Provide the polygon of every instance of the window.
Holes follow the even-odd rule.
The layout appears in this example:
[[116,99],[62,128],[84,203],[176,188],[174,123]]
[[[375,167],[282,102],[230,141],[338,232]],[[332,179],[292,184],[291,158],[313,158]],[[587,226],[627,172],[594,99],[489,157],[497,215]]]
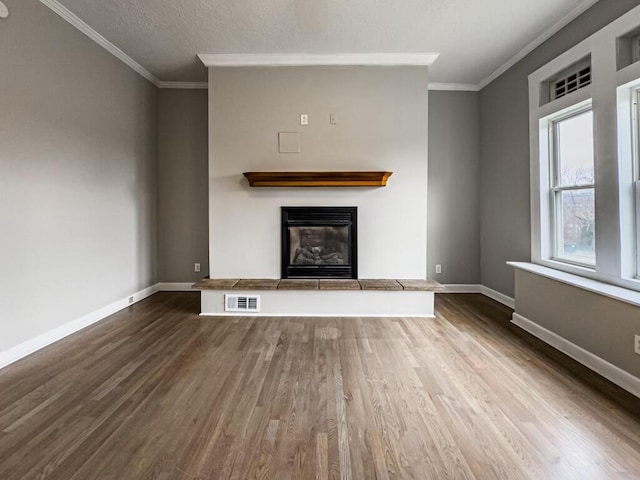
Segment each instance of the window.
[[550,121],[552,151],[550,157],[552,161],[551,172],[551,206],[552,232],[554,247],[553,259],[583,266],[595,267],[595,188],[593,138],[593,113],[590,107]]
[[640,180],[636,179],[635,184],[635,211],[636,233],[636,277],[640,279]]
[[640,278],[640,121],[638,120],[640,117],[640,89],[636,89],[634,93],[634,103],[636,127],[635,130],[637,135],[633,138],[634,144],[634,148],[635,160],[633,166],[633,172],[634,188],[633,188],[635,208],[634,207],[635,225],[635,246],[636,268],[635,273],[637,278]]
[[592,35],[529,75],[530,162],[531,172],[531,261],[541,266],[608,284],[640,292],[640,44],[640,6]]

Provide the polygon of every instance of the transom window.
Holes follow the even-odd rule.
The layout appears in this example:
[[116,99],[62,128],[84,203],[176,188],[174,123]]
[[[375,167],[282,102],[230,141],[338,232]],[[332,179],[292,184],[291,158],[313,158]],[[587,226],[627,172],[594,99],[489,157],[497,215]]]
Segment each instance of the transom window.
[[595,267],[595,187],[593,137],[593,113],[590,106],[553,120],[550,124],[552,153],[550,157],[552,161],[551,172],[551,185],[552,231],[554,247],[554,259],[583,266]]

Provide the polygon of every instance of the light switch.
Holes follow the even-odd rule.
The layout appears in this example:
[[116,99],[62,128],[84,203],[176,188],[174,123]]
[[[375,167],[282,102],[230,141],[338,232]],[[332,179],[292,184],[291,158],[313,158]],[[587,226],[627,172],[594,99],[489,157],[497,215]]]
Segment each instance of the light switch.
[[337,123],[337,115],[335,114],[330,114],[330,124],[332,125],[336,125]]

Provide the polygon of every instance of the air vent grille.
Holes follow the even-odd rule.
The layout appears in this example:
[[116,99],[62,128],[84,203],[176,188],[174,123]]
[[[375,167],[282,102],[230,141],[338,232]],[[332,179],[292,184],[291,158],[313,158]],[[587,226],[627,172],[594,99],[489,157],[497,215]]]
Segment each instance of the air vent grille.
[[225,311],[238,311],[259,312],[260,308],[260,297],[256,295],[257,296],[252,296],[230,295],[226,294],[225,297]]
[[589,65],[574,71],[563,77],[550,82],[551,92],[551,98],[552,100],[560,98],[568,94],[585,87],[591,83],[591,66]]

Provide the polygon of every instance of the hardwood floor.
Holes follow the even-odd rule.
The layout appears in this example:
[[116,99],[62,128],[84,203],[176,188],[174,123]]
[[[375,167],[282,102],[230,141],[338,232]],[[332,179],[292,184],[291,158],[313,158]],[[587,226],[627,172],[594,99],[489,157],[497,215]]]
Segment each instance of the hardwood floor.
[[585,383],[504,325],[511,311],[480,295],[436,295],[437,319],[200,318],[198,293],[159,293],[96,325],[0,371],[0,479],[283,479],[296,478],[309,479],[625,479],[640,478],[640,419]]

